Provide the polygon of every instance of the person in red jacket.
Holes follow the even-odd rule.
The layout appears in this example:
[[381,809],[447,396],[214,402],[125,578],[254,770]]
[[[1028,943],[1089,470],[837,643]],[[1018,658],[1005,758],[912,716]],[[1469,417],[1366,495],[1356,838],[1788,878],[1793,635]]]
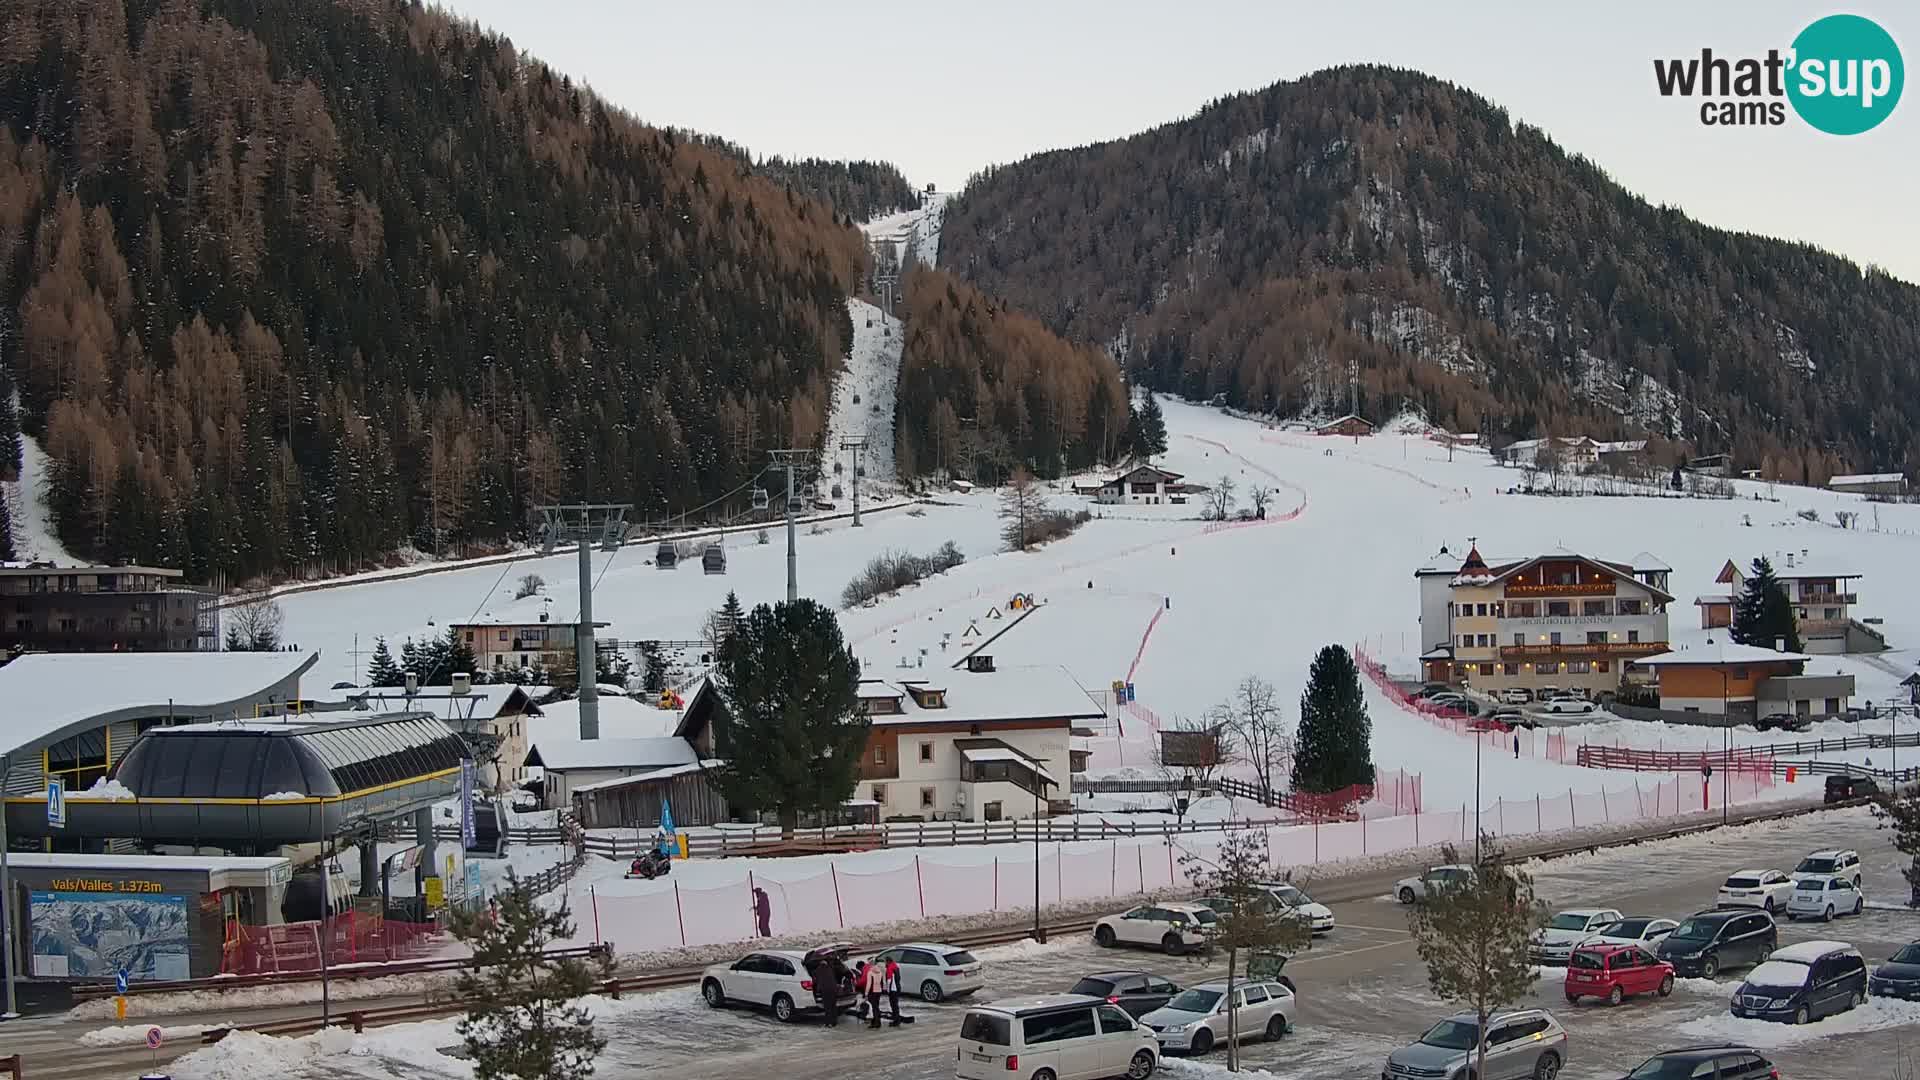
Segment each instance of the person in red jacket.
[[880,998],[885,989],[886,981],[883,965],[876,963],[869,963],[866,967],[861,980],[862,984],[861,989],[867,1001],[869,1027],[878,1029],[881,1025],[880,1014]]

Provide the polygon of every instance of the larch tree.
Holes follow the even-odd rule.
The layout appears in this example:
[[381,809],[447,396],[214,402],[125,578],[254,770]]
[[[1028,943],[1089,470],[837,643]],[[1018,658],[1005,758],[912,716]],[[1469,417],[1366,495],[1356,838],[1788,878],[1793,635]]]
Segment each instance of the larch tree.
[[835,810],[853,795],[871,723],[858,707],[859,663],[845,643],[833,610],[803,597],[790,603],[755,606],[720,647],[713,675],[730,723],[730,757],[710,774],[715,785],[734,807],[772,808],[784,833],[792,834],[802,814]]
[[1030,473],[1022,467],[1016,468],[1000,496],[999,516],[1003,522],[1002,535],[1008,551],[1025,551],[1036,537],[1036,527],[1050,511],[1043,489]]

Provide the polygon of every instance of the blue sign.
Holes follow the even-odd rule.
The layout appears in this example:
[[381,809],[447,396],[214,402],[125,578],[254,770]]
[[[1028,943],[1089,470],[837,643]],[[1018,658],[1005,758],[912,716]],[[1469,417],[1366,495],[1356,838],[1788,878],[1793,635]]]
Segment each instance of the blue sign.
[[1129,681],[1126,685],[1126,700],[1132,703],[1135,699],[1135,685]]
[[64,828],[66,821],[63,784],[60,780],[50,778],[47,783],[46,797],[48,826],[52,828]]
[[129,973],[127,969],[123,968],[116,972],[116,985],[117,993],[123,995],[127,993],[129,982]]
[[675,828],[669,801],[663,797],[661,811],[661,830],[664,835],[658,846],[659,851],[664,854],[673,854],[678,852],[678,843],[675,837]]
[[474,809],[474,762],[464,758],[461,764],[460,783],[461,833],[463,850],[470,850],[476,845],[476,831]]

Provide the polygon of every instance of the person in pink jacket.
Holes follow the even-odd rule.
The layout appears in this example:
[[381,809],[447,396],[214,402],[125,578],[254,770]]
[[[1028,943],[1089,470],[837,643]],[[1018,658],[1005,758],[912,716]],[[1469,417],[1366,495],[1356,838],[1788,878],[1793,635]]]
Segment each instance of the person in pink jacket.
[[865,995],[868,1007],[869,1027],[878,1029],[881,1025],[880,1012],[880,999],[885,990],[885,967],[877,963],[869,963],[866,967],[861,979],[861,990]]

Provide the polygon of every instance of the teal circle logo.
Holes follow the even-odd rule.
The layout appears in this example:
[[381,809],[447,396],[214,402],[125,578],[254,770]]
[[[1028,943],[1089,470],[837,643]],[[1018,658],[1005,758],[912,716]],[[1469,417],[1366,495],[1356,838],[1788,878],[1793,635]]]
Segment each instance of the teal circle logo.
[[1897,43],[1878,23],[1853,14],[1836,14],[1819,19],[1802,30],[1792,43],[1793,57],[1787,88],[1787,96],[1797,114],[1812,127],[1834,136],[1865,133],[1885,120],[1899,102],[1904,83],[1904,67]]

